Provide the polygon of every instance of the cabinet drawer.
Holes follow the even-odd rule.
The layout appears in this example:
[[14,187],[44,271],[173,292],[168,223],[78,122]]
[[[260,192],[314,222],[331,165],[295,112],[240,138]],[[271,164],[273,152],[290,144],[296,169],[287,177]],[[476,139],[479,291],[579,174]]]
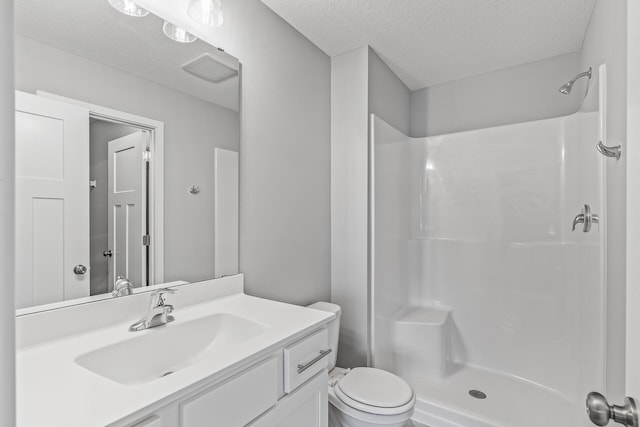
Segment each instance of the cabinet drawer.
[[328,341],[328,333],[326,328],[306,337],[284,349],[284,392],[289,393],[319,372],[327,367],[328,363],[327,361],[329,352]]
[[218,426],[241,426],[245,425],[273,406],[277,401],[278,375],[277,358],[272,358],[250,369],[238,376],[218,386],[212,390],[206,391],[180,405],[181,427]]

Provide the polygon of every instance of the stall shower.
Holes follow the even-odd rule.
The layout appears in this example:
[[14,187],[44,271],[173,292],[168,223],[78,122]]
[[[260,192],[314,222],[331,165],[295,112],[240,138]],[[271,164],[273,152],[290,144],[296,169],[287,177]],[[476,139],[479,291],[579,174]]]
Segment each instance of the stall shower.
[[[418,396],[414,420],[438,427],[548,426],[551,418],[560,426],[589,426],[583,403],[588,392],[602,389],[605,379],[606,199],[604,178],[607,159],[595,145],[605,145],[604,66],[576,77],[589,77],[588,91],[581,110],[568,116],[423,138],[410,138],[377,117],[371,116],[370,161],[370,231],[371,359],[374,366],[396,373],[409,382]],[[566,84],[563,91],[570,92],[572,84]],[[585,96],[574,91],[570,96]]]

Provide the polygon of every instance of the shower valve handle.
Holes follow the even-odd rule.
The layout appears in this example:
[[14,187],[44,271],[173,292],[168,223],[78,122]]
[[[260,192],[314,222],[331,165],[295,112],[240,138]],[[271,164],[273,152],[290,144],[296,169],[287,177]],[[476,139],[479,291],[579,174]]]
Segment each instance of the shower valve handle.
[[592,214],[589,204],[583,205],[582,213],[577,215],[573,220],[572,231],[575,231],[577,224],[583,224],[583,232],[588,232],[591,230],[592,224],[599,224],[599,219],[598,215]]

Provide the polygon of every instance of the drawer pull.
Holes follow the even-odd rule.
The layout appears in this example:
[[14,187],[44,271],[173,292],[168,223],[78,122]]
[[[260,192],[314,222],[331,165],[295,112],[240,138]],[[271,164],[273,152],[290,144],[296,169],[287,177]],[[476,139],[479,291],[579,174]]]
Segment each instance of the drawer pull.
[[320,351],[319,355],[310,361],[304,364],[298,364],[297,366],[297,370],[298,374],[303,372],[309,368],[314,364],[332,352],[332,349],[326,349],[328,350],[324,350]]

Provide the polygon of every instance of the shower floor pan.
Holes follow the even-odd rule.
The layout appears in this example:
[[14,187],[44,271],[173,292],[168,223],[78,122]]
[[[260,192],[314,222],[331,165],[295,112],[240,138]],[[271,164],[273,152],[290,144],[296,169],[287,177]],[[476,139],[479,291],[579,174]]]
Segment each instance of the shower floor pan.
[[[408,381],[416,392],[417,398],[413,420],[431,427],[586,427],[590,425],[587,416],[583,399],[571,400],[557,392],[515,377],[475,367],[462,366],[453,374],[442,380],[426,380]],[[482,392],[487,398],[480,398]]]

